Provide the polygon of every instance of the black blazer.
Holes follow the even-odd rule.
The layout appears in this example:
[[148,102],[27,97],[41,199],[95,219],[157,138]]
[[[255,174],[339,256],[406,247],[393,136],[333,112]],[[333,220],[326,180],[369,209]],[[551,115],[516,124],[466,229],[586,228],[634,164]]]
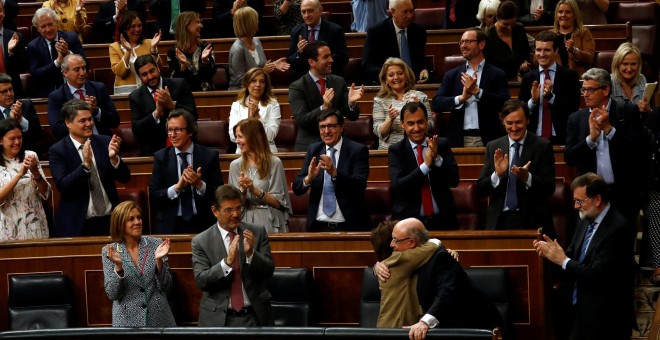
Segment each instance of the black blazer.
[[[28,130],[22,132],[23,144],[23,149],[37,152],[38,155],[40,150],[37,150],[38,145],[37,144],[40,140],[42,136],[43,132],[42,127],[40,123],[33,103],[31,99],[22,99],[22,115],[28,122]],[[0,120],[5,119],[4,115],[0,113]]]
[[[166,195],[169,187],[177,183],[179,179],[177,158],[174,147],[168,147],[155,152],[154,157],[153,170],[149,185],[149,189],[151,206],[155,208],[154,234],[170,234],[174,232],[179,203],[178,199],[172,200]],[[216,189],[224,183],[220,173],[219,158],[218,153],[196,143],[193,149],[192,162],[193,169],[202,168],[202,179],[206,184],[206,190],[204,196],[197,195],[197,191],[193,189],[196,210],[201,222],[198,232],[202,231],[204,227],[214,222],[215,218],[212,213],[211,207]]]
[[[493,140],[505,134],[499,119],[499,113],[505,101],[510,98],[506,74],[498,68],[486,62],[483,69],[479,86],[483,92],[477,105],[478,109],[479,128],[484,145]],[[466,71],[466,65],[461,65],[447,72],[443,78],[441,85],[432,101],[432,111],[437,112],[450,111],[450,119],[447,137],[452,147],[460,147],[464,146],[463,137],[463,128],[465,109],[464,104],[459,108],[455,108],[454,101],[455,97],[462,94],[463,88],[461,81],[461,73]]]
[[5,17],[3,21],[3,25],[7,30],[7,28],[16,31],[17,27],[15,23],[15,19],[18,15],[19,11],[18,1],[14,0],[4,0],[4,7]]
[[[547,203],[549,198],[555,193],[555,161],[552,145],[549,141],[539,137],[529,131],[525,138],[520,157],[520,165],[524,165],[531,161],[529,171],[532,176],[532,185],[528,189],[522,180],[518,180],[516,188],[520,213],[524,221],[524,226],[531,229],[543,227],[546,234],[551,235],[555,234],[550,210]],[[496,149],[501,149],[504,154],[509,154],[510,149],[508,135],[487,143],[484,159],[484,164],[478,182],[477,190],[480,196],[489,197],[489,201],[486,228],[492,230],[496,229],[499,217],[504,207],[509,176],[509,172],[501,178],[498,186],[494,189],[491,183],[491,175],[495,170],[493,157]]]
[[[141,156],[152,156],[156,151],[165,147],[167,138],[166,125],[166,118],[169,113],[167,111],[157,123],[151,114],[156,110],[156,105],[148,86],[143,85],[129,94],[129,100],[132,117],[132,131],[142,145]],[[198,115],[193,95],[187,83],[182,79],[178,79],[162,78],[163,88],[168,87],[173,101],[176,101],[176,108],[182,108],[192,113],[197,120]]]
[[[386,59],[390,57],[395,57],[400,58],[397,36],[392,18],[391,17],[370,27],[367,31],[367,36],[364,43],[362,59],[363,72],[365,79],[370,81],[375,84],[380,84],[378,76]],[[425,29],[413,22],[409,26],[406,30],[412,64],[411,68],[417,78],[423,69],[431,70],[426,63],[425,50],[427,39],[427,34]]]
[[[299,79],[293,82],[289,88],[289,101],[291,108],[293,117],[296,121],[298,129],[295,148],[296,151],[305,151],[311,143],[321,142],[318,126],[318,117],[321,111],[323,100],[316,84],[308,72]],[[352,111],[348,105],[348,89],[344,79],[338,76],[328,75],[326,78],[326,88],[333,88],[335,92],[333,103],[334,108],[340,110],[345,117],[350,120],[357,120],[359,116],[359,106],[356,104]]]
[[[367,211],[364,197],[369,173],[368,149],[363,145],[343,137],[338,161],[337,174],[335,183],[335,194],[342,213],[349,226],[349,231],[371,230],[371,222]],[[311,225],[316,219],[320,201],[323,191],[324,171],[320,172],[308,187],[303,186],[303,179],[307,176],[312,157],[316,157],[318,162],[320,155],[326,154],[326,145],[322,142],[309,145],[304,164],[296,177],[292,185],[293,192],[297,195],[301,195],[311,188],[309,199],[307,222],[307,230],[312,232]]]
[[[162,32],[161,40],[174,40],[174,36],[170,33],[171,17],[171,0],[150,0],[149,13],[157,17],[156,25],[154,26],[155,33],[161,28]],[[201,17],[204,13],[206,8],[206,0],[186,0],[184,1],[180,1],[180,13],[187,11],[194,11],[200,14]]]
[[[114,42],[115,29],[117,22],[114,21],[113,17],[116,13],[115,0],[111,0],[100,4],[97,16],[93,24],[94,38],[97,43],[110,43]],[[146,26],[146,10],[144,4],[141,0],[127,0],[127,11],[136,11],[142,23]],[[117,18],[119,22],[122,18]],[[143,34],[147,32],[144,30]]]
[[[97,106],[101,111],[101,119],[96,119],[97,112],[92,112],[94,119],[94,124],[100,134],[111,136],[113,135],[111,128],[115,128],[119,126],[120,120],[119,115],[106,87],[103,83],[87,80],[84,86],[86,94],[86,96],[94,96],[97,102]],[[65,82],[62,86],[52,92],[48,96],[48,119],[51,130],[58,140],[63,138],[69,134],[61,109],[66,102],[75,98],[70,91],[69,85]]]
[[[215,37],[225,38],[230,37],[235,37],[233,26],[233,15],[230,13],[233,6],[233,2],[224,0],[213,0],[213,22],[215,30]],[[247,6],[248,6],[256,10],[258,14],[260,30],[256,35],[266,35],[261,33],[261,26],[263,26],[263,17],[265,6],[264,0],[246,0]],[[268,36],[273,32],[266,32]]]
[[[26,94],[23,89],[23,86],[19,74],[27,72],[27,67],[26,43],[24,38],[20,32],[16,32],[4,26],[3,32],[2,47],[3,54],[4,54],[5,68],[6,73],[12,78],[12,86],[14,90],[14,94],[15,98],[25,98]],[[18,36],[18,42],[14,49],[13,54],[10,56],[8,52],[8,44],[15,32]]]
[[[51,173],[60,194],[60,204],[55,217],[55,227],[53,233],[55,237],[71,237],[80,236],[85,220],[90,197],[89,192],[89,173],[82,168],[82,161],[70,137],[63,139],[51,146],[49,150],[49,158]],[[117,169],[113,167],[108,156],[108,148],[111,138],[103,135],[92,135],[91,140],[91,145],[100,179],[107,195],[114,208],[119,202],[115,181],[128,184],[130,177],[130,170],[122,159]]]
[[[553,84],[554,101],[549,108],[552,110],[552,124],[555,130],[556,135],[553,141],[560,145],[564,145],[566,141],[566,133],[568,117],[571,113],[578,110],[580,102],[580,83],[577,73],[571,69],[557,65],[554,83]],[[523,75],[519,99],[527,103],[531,97],[531,90],[534,81],[540,82],[540,72],[538,67],[534,67],[531,71]],[[533,133],[536,133],[539,122],[539,109],[542,105],[542,98],[540,98],[538,103],[533,105],[531,112],[531,118],[527,129]]]
[[[32,77],[31,81],[34,85],[34,98],[44,98],[48,97],[49,93],[56,89],[64,83],[63,77],[59,67],[56,67],[51,57],[50,51],[47,46],[47,42],[43,36],[39,36],[29,42],[26,49],[29,62],[29,69]],[[86,56],[79,40],[77,34],[58,30],[57,39],[62,38],[67,42],[70,53],[81,55],[86,61]]]
[[565,273],[575,284],[568,284],[566,294],[572,297],[573,287],[577,287],[577,303],[574,307],[575,311],[573,333],[574,339],[626,339],[630,337],[634,316],[634,299],[633,295],[634,283],[634,253],[631,226],[625,217],[610,205],[610,209],[594,233],[585,257],[582,263],[578,262],[584,238],[589,222],[583,219],[578,223],[571,245],[566,249],[566,254],[571,260],[567,263]]
[[[388,152],[388,160],[389,174],[393,190],[393,205],[392,210],[394,219],[402,219],[412,217],[419,218],[422,204],[420,195],[424,176],[419,167],[414,153],[407,138],[390,146]],[[437,152],[443,159],[441,167],[431,166],[431,171],[428,175],[433,198],[438,206],[441,223],[440,229],[457,229],[458,225],[453,197],[449,188],[458,186],[459,180],[458,167],[450,146],[446,138],[438,138]]]
[[[612,99],[609,114],[609,121],[616,128],[616,132],[609,142],[609,150],[615,183],[612,187],[612,202],[623,215],[631,218],[639,213],[641,206],[641,179],[645,177],[640,175],[639,170],[644,159],[636,150],[647,150],[640,138],[642,134],[639,110],[636,105],[625,103]],[[589,134],[589,107],[575,112],[569,116],[567,130],[567,139],[564,158],[567,165],[577,167],[578,173],[583,174],[590,172],[597,173],[596,149],[591,149],[585,140]]]
[[531,0],[514,0],[518,8],[518,21],[525,26],[551,26],[554,24],[555,16],[555,8],[558,0],[543,0],[543,11],[540,19],[535,21],[534,17],[533,12],[530,13]]
[[452,22],[450,19],[450,5],[452,0],[446,0],[446,9],[444,23],[444,28],[451,29],[455,29],[473,27],[477,26],[481,23],[475,18],[478,11],[479,0],[456,0],[455,15],[456,13],[456,20]]
[[[343,76],[344,68],[349,60],[345,35],[343,29],[337,24],[321,19],[321,25],[318,34],[318,39],[327,43],[331,51],[333,60],[332,73],[336,75]],[[287,61],[296,73],[297,79],[309,71],[309,65],[306,57],[297,53],[297,45],[301,36],[307,40],[309,35],[308,26],[303,23],[293,28],[290,35],[290,43]]]

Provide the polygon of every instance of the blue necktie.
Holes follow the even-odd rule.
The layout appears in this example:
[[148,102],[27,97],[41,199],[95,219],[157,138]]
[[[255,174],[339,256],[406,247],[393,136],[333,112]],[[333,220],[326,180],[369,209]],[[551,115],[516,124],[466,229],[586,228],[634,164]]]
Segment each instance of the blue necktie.
[[[505,202],[510,211],[514,211],[518,209],[517,190],[517,177],[513,173],[509,172],[509,177],[507,187],[506,200]],[[514,142],[514,151],[512,156],[511,167],[514,165],[519,165],[519,152],[521,144],[517,142]]]
[[406,35],[406,31],[402,29],[399,32],[401,35],[400,43],[401,47],[401,58],[411,69],[413,68],[411,60],[410,52],[408,43]]
[[[326,216],[331,216],[335,213],[336,207],[336,198],[335,194],[334,185],[330,174],[326,171],[324,174],[323,195],[323,211]],[[330,147],[330,157],[334,166],[336,166],[335,155],[335,149]]]
[[[586,255],[588,248],[588,246],[593,235],[595,226],[598,223],[594,221],[594,222],[590,223],[585,233],[584,239],[581,248],[581,250],[579,258],[579,263],[582,263]],[[573,304],[575,305],[577,302],[577,283],[573,291]]]
[[[189,186],[187,186],[183,189],[182,189],[179,195],[181,207],[181,217],[186,221],[190,221],[194,215],[192,201],[192,188]],[[189,165],[187,158],[188,152],[181,152],[177,155],[181,158],[181,174],[182,176],[184,171]]]

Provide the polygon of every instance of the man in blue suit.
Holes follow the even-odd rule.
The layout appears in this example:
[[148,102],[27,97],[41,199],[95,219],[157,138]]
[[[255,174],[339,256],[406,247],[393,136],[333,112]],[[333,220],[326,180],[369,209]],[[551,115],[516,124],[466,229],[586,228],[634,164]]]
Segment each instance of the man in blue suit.
[[33,25],[41,35],[29,42],[26,49],[29,61],[29,67],[32,78],[32,83],[35,84],[34,97],[41,98],[45,98],[51,92],[64,83],[60,68],[63,58],[71,53],[80,55],[85,59],[85,55],[80,41],[75,33],[61,31],[57,30],[58,17],[55,11],[49,8],[41,8],[36,11],[32,21]]
[[61,66],[63,75],[66,80],[64,84],[52,92],[48,96],[48,120],[52,131],[57,139],[62,139],[68,134],[68,130],[65,124],[63,115],[61,111],[62,106],[67,102],[73,99],[78,99],[86,102],[91,108],[94,120],[93,133],[112,136],[111,128],[115,128],[120,124],[120,119],[115,106],[104,84],[99,82],[87,81],[87,73],[86,62],[80,55],[74,54],[69,54],[63,58]]
[[504,103],[509,97],[507,77],[504,71],[490,64],[485,60],[483,52],[486,45],[486,37],[484,32],[477,28],[468,28],[463,34],[459,43],[462,55],[466,60],[466,64],[453,69],[446,73],[432,103],[432,108],[434,112],[450,111],[450,120],[447,132],[447,137],[452,147],[474,147],[483,146],[495,139],[504,135],[504,131],[500,123],[498,114]]
[[127,183],[131,177],[129,167],[119,158],[121,139],[115,135],[111,137],[93,134],[94,119],[89,104],[80,100],[75,99],[63,104],[62,111],[70,135],[53,145],[49,150],[49,159],[52,176],[60,193],[60,204],[55,217],[54,236],[63,237],[109,235],[110,215],[114,206],[119,203],[115,182]]
[[[21,33],[14,30],[8,27],[7,18],[10,2],[4,4],[0,0],[0,13],[4,11],[4,15],[0,14],[0,33],[2,46],[2,59],[0,59],[0,72],[7,73],[12,79],[12,83],[14,90],[14,94],[16,98],[24,98],[25,96],[20,78],[20,73],[24,73],[27,68],[27,59],[25,51],[25,41]],[[16,15],[19,9],[14,1],[14,6],[16,6]]]
[[319,128],[322,141],[309,146],[303,167],[295,179],[293,185],[293,190],[296,195],[302,195],[311,188],[308,208],[307,223],[307,231],[342,231],[371,230],[371,223],[367,211],[364,197],[369,173],[369,161],[367,148],[363,145],[342,137],[343,125],[343,116],[338,110],[328,109],[321,112],[318,119]]

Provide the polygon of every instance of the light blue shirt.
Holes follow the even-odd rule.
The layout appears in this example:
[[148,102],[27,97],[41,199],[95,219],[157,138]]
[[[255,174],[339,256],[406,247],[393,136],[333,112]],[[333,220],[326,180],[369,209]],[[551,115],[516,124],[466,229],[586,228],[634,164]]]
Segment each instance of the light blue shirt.
[[[541,136],[542,131],[543,113],[542,97],[543,95],[543,85],[545,81],[545,73],[542,67],[539,66],[539,73],[540,75],[539,84],[541,84],[541,92],[539,102],[535,104],[533,103],[531,98],[528,100],[527,104],[531,112],[538,105],[538,109],[539,115],[537,128],[535,132],[536,135]],[[550,75],[551,81],[554,85],[557,66],[554,62],[548,69]],[[549,102],[552,106],[554,103],[556,97],[553,95]],[[552,126],[552,136],[557,136],[553,125]]]
[[[459,96],[456,96],[454,102],[457,109],[462,108],[460,107],[465,106],[464,118],[463,125],[463,130],[479,129],[478,107],[478,103],[479,99],[483,93],[483,90],[480,88],[477,94],[472,96],[463,103],[459,102]],[[477,74],[477,85],[479,86],[485,63],[485,59],[483,59],[478,65],[476,70]],[[466,73],[472,77],[474,76],[475,70],[466,61]]]
[[351,2],[354,20],[351,26],[351,30],[355,32],[366,32],[370,27],[387,19],[387,14],[388,0],[352,0]]
[[[596,152],[597,174],[604,178],[606,183],[611,184],[615,182],[612,166],[609,148],[609,142],[614,136],[616,132],[616,128],[613,126],[608,135],[603,130],[594,142],[592,142],[589,135],[587,135],[586,140],[588,147]],[[606,109],[609,113],[612,101],[609,99]],[[590,107],[589,112],[591,113],[592,109]]]

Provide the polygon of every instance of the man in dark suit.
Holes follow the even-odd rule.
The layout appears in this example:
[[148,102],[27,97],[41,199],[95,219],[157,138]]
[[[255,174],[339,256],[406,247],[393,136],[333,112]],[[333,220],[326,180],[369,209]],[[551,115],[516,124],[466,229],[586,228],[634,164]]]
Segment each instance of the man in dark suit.
[[41,8],[36,11],[32,21],[40,36],[29,42],[26,49],[29,62],[29,68],[31,75],[31,83],[35,84],[34,97],[41,98],[46,98],[48,94],[64,83],[60,67],[63,57],[70,54],[77,54],[85,58],[85,54],[80,41],[75,33],[61,31],[57,30],[58,17],[55,11],[49,8]]
[[518,21],[525,26],[553,26],[555,19],[555,8],[558,0],[514,0],[518,8]]
[[18,15],[19,11],[18,1],[14,0],[5,0],[1,2],[4,9],[4,18],[3,23],[5,28],[15,31],[18,29],[15,23],[15,19]]
[[257,11],[259,22],[259,31],[256,35],[273,35],[272,32],[265,32],[268,34],[260,34],[262,30],[264,9],[265,5],[263,0],[239,0],[235,1],[219,0],[213,0],[213,21],[215,37],[224,38],[235,37],[233,26],[233,16],[235,11],[241,7],[248,6]]
[[37,143],[42,135],[42,128],[32,101],[28,99],[17,100],[15,95],[11,77],[4,73],[0,73],[0,120],[7,119],[14,119],[20,126],[22,131],[23,145],[23,150],[30,150],[38,152],[37,148]]
[[457,229],[458,225],[453,197],[449,188],[458,186],[459,180],[458,167],[450,146],[446,138],[432,137],[427,137],[428,127],[428,114],[424,105],[417,102],[410,102],[401,109],[401,124],[406,134],[406,138],[390,146],[388,152],[388,160],[389,174],[393,190],[393,218],[398,219],[413,217],[420,219],[428,229]]
[[100,4],[97,16],[93,24],[94,38],[95,42],[100,43],[111,43],[119,40],[119,33],[118,28],[121,22],[123,14],[129,11],[133,11],[137,12],[141,22],[145,25],[146,23],[146,10],[143,1],[139,0],[110,0]]
[[198,326],[203,327],[261,327],[274,326],[270,300],[270,294],[267,290],[267,283],[272,276],[275,268],[265,227],[240,222],[245,208],[245,197],[236,187],[224,185],[215,190],[212,211],[217,220],[212,226],[192,239],[192,251],[193,271],[197,285],[203,291],[200,303]]
[[538,255],[562,267],[572,284],[565,285],[568,289],[565,296],[569,302],[565,318],[572,339],[630,339],[634,317],[634,249],[630,233],[633,228],[630,221],[620,213],[610,201],[610,193],[608,185],[602,178],[594,173],[587,173],[576,178],[572,184],[574,207],[579,212],[580,218],[571,243],[565,252],[556,240],[544,235],[544,241],[533,241]]
[[369,164],[368,149],[363,145],[342,137],[343,125],[343,118],[340,112],[331,109],[322,111],[318,118],[318,128],[323,141],[309,146],[303,166],[293,182],[292,189],[296,195],[301,195],[311,188],[309,199],[307,219],[307,231],[344,231],[371,230],[371,223],[364,198],[369,172]]
[[198,115],[192,92],[183,78],[162,78],[155,59],[150,55],[142,55],[135,60],[134,67],[143,85],[129,94],[129,100],[132,117],[132,131],[142,145],[141,156],[152,156],[156,151],[166,147],[167,134],[166,118],[171,110],[182,108],[189,112],[197,119]]
[[[154,33],[162,30],[161,40],[174,40],[174,31],[176,24],[176,20],[172,20],[173,13],[171,0],[150,0],[149,12],[153,15],[157,17]],[[178,1],[179,7],[179,13],[187,11],[194,11],[200,14],[201,18],[206,10],[206,0],[188,0],[182,1]],[[178,18],[178,13],[176,15]]]
[[444,28],[449,29],[458,29],[479,26],[479,21],[476,17],[479,7],[479,0],[446,0],[446,6]]
[[327,43],[327,45],[332,52],[332,58],[334,62],[332,69],[332,73],[339,76],[343,75],[344,68],[348,61],[348,54],[345,35],[343,30],[339,25],[321,19],[322,8],[319,0],[302,0],[300,7],[304,22],[293,28],[290,35],[290,43],[287,61],[296,73],[297,77],[304,75],[309,70],[308,60],[308,56],[304,51],[305,46],[312,41],[322,41]]
[[[409,335],[410,339],[423,340],[430,328],[477,328],[492,329],[503,326],[501,318],[495,306],[486,299],[481,292],[473,288],[465,272],[460,265],[445,248],[441,246],[436,251],[428,262],[417,271],[417,292],[419,303],[424,313],[423,317],[414,325],[405,325],[410,327]],[[410,218],[399,221],[392,230],[392,240],[390,244],[394,251],[404,252],[424,244],[429,240],[428,232],[420,221],[414,218]],[[379,280],[386,281],[391,276],[388,267],[382,262],[377,262],[373,269]],[[389,306],[385,305],[380,308],[399,308],[399,306]]]
[[20,73],[25,73],[27,70],[27,58],[25,50],[25,43],[22,34],[8,27],[7,19],[9,0],[4,6],[0,0],[0,13],[5,11],[5,15],[0,14],[0,34],[2,45],[2,58],[0,58],[0,72],[8,74],[11,78],[14,91],[15,98],[24,98],[25,94],[23,88],[20,77]]
[[67,102],[73,99],[83,100],[91,107],[94,120],[94,134],[100,134],[110,136],[113,134],[111,130],[119,125],[120,121],[119,115],[113,102],[104,84],[99,82],[91,81],[87,80],[87,71],[86,62],[80,55],[74,54],[69,54],[64,57],[61,64],[62,74],[66,80],[62,86],[52,92],[48,96],[48,119],[51,130],[57,139],[61,139],[68,135],[68,130],[61,111],[62,106]]
[[152,176],[149,185],[151,206],[155,208],[155,233],[159,234],[186,233],[197,233],[214,221],[211,211],[215,189],[224,183],[220,173],[218,153],[199,144],[193,143],[197,132],[197,123],[193,115],[183,109],[176,109],[171,112],[167,118],[167,133],[172,146],[160,150],[155,153]]
[[646,149],[641,139],[642,131],[638,106],[611,98],[611,79],[609,73],[603,69],[593,68],[582,74],[583,83],[581,90],[587,107],[571,114],[568,119],[566,148],[564,157],[566,164],[577,168],[579,174],[594,172],[603,177],[610,186],[613,193],[611,203],[625,216],[631,221],[638,220],[641,206],[641,178],[639,172],[645,159],[638,154]]
[[534,229],[542,226],[547,234],[555,236],[551,213],[547,203],[555,189],[555,174],[554,153],[550,142],[535,135],[527,129],[531,113],[525,103],[517,99],[510,99],[505,103],[501,113],[502,123],[508,135],[487,143],[481,175],[478,181],[477,190],[480,196],[489,198],[486,229]]
[[429,76],[425,53],[427,37],[426,30],[412,21],[414,17],[413,5],[411,0],[395,0],[390,2],[390,10],[392,17],[372,26],[368,29],[363,49],[362,64],[364,77],[371,84],[379,84],[378,76],[386,59],[390,57],[395,57],[403,59],[418,78],[416,79],[419,84],[427,81]]
[[[555,145],[564,145],[566,141],[566,132],[568,115],[579,108],[580,100],[579,90],[580,85],[577,73],[571,69],[556,64],[554,55],[558,53],[558,47],[554,45],[558,34],[551,31],[542,31],[536,36],[535,45],[535,57],[540,67],[534,68],[523,76],[519,99],[527,103],[532,115],[527,129],[537,135],[549,140]],[[562,86],[553,86],[558,84]]]
[[497,115],[503,104],[509,97],[507,77],[504,71],[488,63],[484,58],[483,51],[486,45],[486,34],[478,28],[469,28],[463,34],[459,43],[462,55],[466,60],[466,64],[453,69],[446,73],[438,90],[432,102],[432,108],[434,112],[450,111],[450,119],[447,134],[450,144],[454,147],[472,147],[483,146],[489,142],[504,135]]
[[115,135],[111,137],[93,134],[94,121],[90,106],[85,102],[75,99],[63,104],[62,111],[69,132],[69,136],[52,145],[49,150],[49,159],[52,176],[60,193],[60,204],[55,217],[54,236],[63,237],[109,235],[110,216],[113,207],[119,203],[115,182],[127,183],[131,177],[129,167],[119,158],[121,139]]
[[351,120],[357,120],[359,116],[359,108],[356,103],[362,96],[364,92],[363,86],[358,89],[352,83],[349,91],[343,78],[331,74],[335,64],[329,47],[324,41],[312,41],[304,47],[304,54],[308,64],[309,72],[291,84],[289,88],[289,103],[291,107],[293,117],[296,121],[298,128],[295,151],[305,151],[310,144],[320,141],[318,130],[318,117],[321,111],[327,109],[335,109],[340,111],[342,115]]

